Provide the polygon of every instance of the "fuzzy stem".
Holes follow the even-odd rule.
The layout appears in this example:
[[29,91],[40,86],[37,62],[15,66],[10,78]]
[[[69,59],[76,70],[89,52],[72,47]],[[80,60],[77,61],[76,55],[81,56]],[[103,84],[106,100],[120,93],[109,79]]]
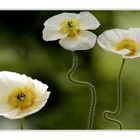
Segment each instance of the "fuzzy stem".
[[24,128],[24,118],[21,118],[20,121],[20,129],[23,130]]
[[118,124],[121,131],[122,129],[122,123],[119,121],[115,119],[108,117],[108,115],[116,115],[120,112],[121,108],[122,100],[122,93],[121,80],[121,76],[123,68],[125,61],[125,59],[123,59],[120,69],[117,79],[117,105],[115,111],[105,111],[103,114],[105,119],[109,121],[111,121]]
[[90,83],[89,82],[79,81],[72,78],[73,73],[76,71],[78,64],[78,56],[77,52],[73,52],[73,59],[72,66],[69,70],[67,74],[68,79],[72,82],[72,83],[84,86],[87,86],[90,90],[91,93],[90,104],[89,112],[88,121],[87,129],[92,129],[93,125],[94,116],[95,112],[96,104],[96,90],[94,86]]

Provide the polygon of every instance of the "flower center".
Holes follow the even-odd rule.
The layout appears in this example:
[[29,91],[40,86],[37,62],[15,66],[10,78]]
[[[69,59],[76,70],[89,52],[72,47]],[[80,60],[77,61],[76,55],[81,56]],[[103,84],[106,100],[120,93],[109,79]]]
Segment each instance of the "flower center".
[[68,19],[64,20],[61,24],[61,32],[65,34],[68,34],[69,37],[75,37],[78,33],[79,35],[80,30],[79,27],[79,23],[77,19]]
[[128,39],[123,39],[121,42],[116,45],[117,50],[120,50],[118,51],[125,49],[129,50],[131,52],[127,54],[127,56],[131,56],[135,54],[136,52],[136,42],[134,40]]
[[26,95],[22,92],[20,93],[18,93],[17,97],[16,97],[18,101],[24,101],[26,97]]
[[8,96],[8,104],[13,108],[20,108],[22,110],[28,109],[30,107],[34,105],[34,100],[35,102],[36,95],[33,89],[27,88],[29,87],[25,87],[23,88],[17,88],[12,91]]

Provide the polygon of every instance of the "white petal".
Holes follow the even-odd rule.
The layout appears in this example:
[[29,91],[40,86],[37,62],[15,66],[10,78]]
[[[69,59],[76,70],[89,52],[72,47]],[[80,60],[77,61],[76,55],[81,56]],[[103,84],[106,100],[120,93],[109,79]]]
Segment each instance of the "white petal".
[[121,56],[125,59],[133,59],[139,57],[140,57],[140,55],[127,56],[123,55],[125,56]]
[[41,82],[35,79],[34,81],[33,79],[34,86],[35,84],[35,89],[37,92],[38,93],[40,94],[38,95],[43,95],[45,91],[46,92],[48,88],[49,87],[45,84],[44,84]]
[[100,23],[99,22],[94,15],[93,15],[89,12],[80,12],[78,19],[79,19],[80,29],[83,30],[93,30],[99,27]]
[[73,13],[69,13],[66,12],[59,14],[52,17],[46,20],[44,24],[46,28],[52,29],[50,28],[54,29],[59,30],[59,27],[63,20],[71,18],[77,18],[78,14]]
[[[13,72],[2,71],[1,73],[0,71],[0,89],[1,91],[5,91],[6,93],[6,91],[11,90],[16,87],[19,87],[23,85],[23,81],[21,75],[17,73]],[[4,94],[3,92],[2,94]]]
[[130,53],[130,51],[126,49],[125,49],[115,52],[121,55],[126,55]]
[[42,108],[46,103],[49,97],[51,92],[49,92],[47,91],[48,87],[46,84],[44,84],[41,82],[37,80],[34,80],[35,88],[35,89],[38,94],[39,98],[36,99],[36,101],[38,105],[36,106],[40,106]]
[[3,98],[1,98],[0,101],[0,114],[3,114],[11,111],[12,110],[10,106],[8,105],[6,100]]
[[113,30],[108,30],[104,32],[100,35],[99,36],[97,40],[98,44],[104,49],[107,51],[111,51],[112,52],[116,51],[116,47],[115,49],[116,44],[117,44],[121,41],[126,38],[128,38],[128,31],[123,29],[111,29]]
[[129,38],[135,41],[137,46],[137,49],[136,47],[137,51],[140,51],[140,28],[131,28],[128,30],[129,36]]
[[44,27],[43,34],[43,39],[46,41],[50,41],[57,40],[63,38],[67,36],[67,34],[62,34],[59,30],[55,30],[51,29],[53,30],[49,30],[45,28]]
[[33,82],[33,79],[30,77],[28,77],[24,74],[21,75],[22,81],[22,83],[24,87],[26,86],[30,88],[35,88],[35,86]]
[[18,108],[16,109],[14,109],[8,112],[4,113],[0,113],[0,115],[1,115],[9,119],[15,119],[17,114],[18,114],[19,110]]
[[79,35],[76,37],[67,37],[63,39],[62,38],[59,42],[62,47],[66,49],[71,51],[82,50],[87,50],[92,48],[92,46],[93,48],[96,42],[96,35],[91,32],[87,31],[81,31]]
[[131,59],[135,58],[140,57],[140,51],[139,51],[135,53],[136,54],[131,56],[123,55],[121,56],[126,59]]
[[139,38],[140,32],[140,28],[129,28],[128,32],[129,34],[129,38],[131,38],[131,39],[140,41],[140,36]]

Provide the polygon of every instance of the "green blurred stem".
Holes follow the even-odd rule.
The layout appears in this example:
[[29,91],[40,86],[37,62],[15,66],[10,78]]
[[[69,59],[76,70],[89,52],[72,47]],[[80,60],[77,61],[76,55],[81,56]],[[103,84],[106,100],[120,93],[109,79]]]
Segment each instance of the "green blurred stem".
[[115,111],[105,111],[104,114],[104,118],[109,121],[111,121],[118,124],[121,131],[122,129],[122,123],[119,121],[115,119],[108,117],[108,115],[116,115],[120,112],[121,108],[122,100],[122,92],[121,81],[121,77],[123,68],[125,61],[125,59],[123,59],[122,62],[119,73],[117,79],[117,105]]
[[24,118],[21,118],[20,121],[20,129],[23,130],[24,128]]
[[78,64],[78,55],[76,51],[74,52],[73,53],[73,59],[72,66],[69,70],[67,74],[68,79],[69,79],[72,83],[84,86],[86,86],[90,89],[91,95],[90,101],[90,105],[88,117],[88,122],[87,129],[92,129],[93,127],[93,123],[95,111],[96,105],[96,90],[94,86],[90,83],[89,82],[79,81],[72,78],[73,73],[76,71]]

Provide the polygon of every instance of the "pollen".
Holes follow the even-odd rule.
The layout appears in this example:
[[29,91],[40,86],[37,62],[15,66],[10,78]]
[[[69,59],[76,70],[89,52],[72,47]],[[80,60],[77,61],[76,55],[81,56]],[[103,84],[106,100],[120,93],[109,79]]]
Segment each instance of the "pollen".
[[24,88],[17,88],[15,89],[11,92],[10,93],[8,96],[8,104],[13,108],[19,108],[20,110],[24,110],[29,108],[33,106],[35,104],[36,94],[33,89],[26,87],[22,87]]
[[68,34],[69,37],[74,37],[78,34],[80,33],[79,24],[79,23],[77,19],[68,19],[64,20],[61,24],[61,32],[65,34]]
[[121,42],[116,45],[117,50],[119,51],[125,49],[129,50],[131,52],[126,55],[127,56],[131,56],[135,55],[136,51],[136,42],[134,40],[128,39],[123,39]]

